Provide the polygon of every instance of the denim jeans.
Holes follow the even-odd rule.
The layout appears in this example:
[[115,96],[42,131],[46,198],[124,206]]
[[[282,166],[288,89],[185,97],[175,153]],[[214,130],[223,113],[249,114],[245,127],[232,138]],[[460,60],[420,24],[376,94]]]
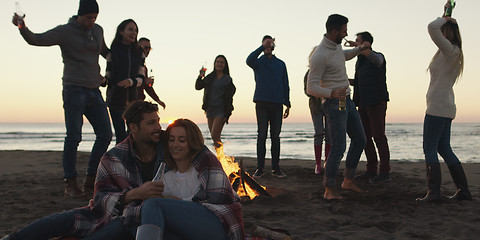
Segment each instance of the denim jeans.
[[281,103],[261,102],[256,102],[257,133],[257,168],[262,169],[265,167],[266,143],[267,134],[268,128],[269,123],[270,125],[271,151],[271,159],[272,169],[275,170],[279,169],[280,149],[280,135],[283,117],[283,106]]
[[88,237],[82,238],[78,232],[73,232],[73,229],[75,221],[75,214],[81,214],[82,211],[91,211],[87,209],[75,209],[73,210],[58,213],[42,218],[26,226],[17,232],[10,234],[11,240],[45,240],[57,237],[74,237],[86,240],[116,239],[127,240],[133,239],[133,235],[124,225],[119,219],[113,220],[108,224],[90,235]]
[[367,160],[367,172],[376,175],[378,162],[377,153],[375,147],[376,146],[380,160],[379,173],[382,174],[390,174],[390,154],[388,142],[385,132],[385,121],[387,106],[387,101],[383,101],[376,105],[364,107],[359,107],[358,109],[362,122],[367,140],[365,149],[365,153]]
[[438,164],[439,162],[437,152],[441,155],[447,165],[448,166],[452,166],[460,162],[459,160],[452,150],[450,145],[451,127],[452,119],[449,118],[433,116],[426,114],[425,116],[423,130],[423,149],[425,157],[426,164]]
[[86,117],[92,126],[96,137],[91,153],[87,171],[87,175],[95,175],[100,159],[107,149],[112,138],[111,127],[105,102],[102,97],[101,92],[97,89],[90,89],[78,86],[70,85],[63,86],[63,103],[66,131],[66,136],[64,144],[63,160],[64,178],[69,179],[77,176],[76,166],[77,154],[77,148],[82,139],[83,114]]
[[145,200],[141,210],[141,224],[153,224],[160,227],[164,232],[164,239],[227,239],[227,233],[223,225],[220,220],[215,214],[199,203],[187,201],[162,198]]
[[310,97],[309,100],[309,107],[313,123],[315,133],[314,134],[314,145],[322,145],[323,140],[325,137],[325,141],[326,145],[331,143],[329,133],[326,129],[328,128],[328,124],[327,121],[324,121],[325,115],[325,113],[322,106],[321,99],[316,98],[314,97]]
[[125,123],[125,121],[122,116],[124,112],[124,111],[109,108],[109,110],[112,122],[115,132],[116,144],[117,144],[121,142],[127,137],[127,133]]
[[346,107],[346,111],[340,111],[338,105],[338,99],[326,99],[323,106],[327,119],[329,125],[328,129],[330,133],[331,141],[331,149],[325,167],[324,186],[332,188],[335,186],[337,173],[341,160],[346,149],[346,135],[347,133],[351,140],[346,159],[345,165],[345,170],[344,174],[346,178],[353,179],[360,157],[366,144],[366,139],[358,111],[356,109],[355,105],[351,99],[347,96]]

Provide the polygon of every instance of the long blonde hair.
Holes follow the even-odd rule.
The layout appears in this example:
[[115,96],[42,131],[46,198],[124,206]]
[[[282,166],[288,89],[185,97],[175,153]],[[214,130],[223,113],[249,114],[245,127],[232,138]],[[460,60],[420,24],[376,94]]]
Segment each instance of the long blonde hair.
[[[462,47],[462,41],[459,28],[457,23],[452,22],[448,21],[441,28],[441,30],[445,38],[449,40],[452,44],[456,46],[460,49],[460,53],[457,58],[454,62],[452,62],[451,70],[453,70],[457,68],[457,66],[459,70],[455,81],[456,83],[462,74],[463,76],[464,62],[464,57]],[[439,49],[433,57],[429,65],[428,70],[430,70],[431,65],[438,56],[440,52],[440,50]]]

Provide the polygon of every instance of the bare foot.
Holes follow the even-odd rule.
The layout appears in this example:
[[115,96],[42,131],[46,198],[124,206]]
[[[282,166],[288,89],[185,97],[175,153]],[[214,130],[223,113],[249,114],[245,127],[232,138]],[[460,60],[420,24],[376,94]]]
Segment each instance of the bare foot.
[[353,181],[353,180],[346,178],[344,178],[344,180],[341,186],[343,189],[350,190],[361,193],[367,192],[358,187]]
[[337,194],[333,189],[327,187],[326,186],[325,191],[323,198],[329,200],[340,199],[344,199],[344,197],[342,196]]

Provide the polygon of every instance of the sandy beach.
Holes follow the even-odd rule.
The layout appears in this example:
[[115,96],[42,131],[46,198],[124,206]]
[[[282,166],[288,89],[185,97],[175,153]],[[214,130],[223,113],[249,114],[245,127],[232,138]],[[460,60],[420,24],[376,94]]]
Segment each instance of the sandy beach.
[[[480,195],[480,164],[464,164],[471,192],[475,200],[458,202],[445,201],[439,204],[417,204],[414,199],[426,193],[425,167],[423,162],[402,162],[392,160],[392,182],[372,184],[365,180],[357,180],[358,185],[369,192],[357,193],[339,190],[346,199],[338,201],[326,201],[322,199],[323,192],[322,177],[314,174],[312,161],[292,160],[281,160],[281,164],[288,176],[282,179],[266,174],[256,181],[264,186],[273,197],[261,196],[243,203],[244,220],[248,230],[255,225],[267,228],[282,229],[288,231],[292,239],[477,239],[480,234],[480,209],[478,199]],[[89,199],[69,199],[63,197],[63,172],[61,162],[62,152],[54,151],[0,151],[0,203],[2,210],[0,221],[0,236],[3,236],[41,217],[60,211],[85,206]],[[446,165],[442,163],[442,192],[444,196],[453,194],[455,187],[448,172]],[[83,173],[90,153],[78,152],[78,171]],[[250,158],[237,158],[242,161],[247,171],[253,173],[257,160]],[[365,170],[365,162],[361,162],[358,171]],[[344,165],[339,167],[342,174]],[[267,169],[271,166],[267,159]],[[341,175],[337,182],[341,183]]]

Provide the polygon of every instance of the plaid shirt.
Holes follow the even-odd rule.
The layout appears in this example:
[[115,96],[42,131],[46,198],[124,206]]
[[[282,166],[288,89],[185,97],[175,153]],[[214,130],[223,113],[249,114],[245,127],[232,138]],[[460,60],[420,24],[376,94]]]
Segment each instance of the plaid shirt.
[[[83,211],[75,215],[74,231],[79,232],[79,236],[86,236],[101,228],[108,223],[114,218],[121,218],[125,225],[139,226],[140,222],[140,217],[142,201],[134,201],[125,206],[123,210],[117,209],[117,201],[124,190],[138,187],[143,184],[140,169],[138,166],[138,157],[133,147],[133,140],[130,134],[124,141],[118,144],[112,149],[105,153],[100,162],[95,183],[95,194],[94,203],[86,207],[92,210],[88,212]],[[158,168],[160,162],[164,161],[164,145],[161,143],[157,145],[157,151],[155,168]]]
[[241,205],[239,202],[240,198],[233,189],[231,184],[223,169],[222,165],[213,153],[205,146],[202,151],[196,155],[192,163],[194,167],[199,173],[199,177],[201,184],[201,188],[193,198],[193,202],[199,202],[216,215],[217,215],[228,231],[228,235],[229,239],[244,239],[244,229]]

